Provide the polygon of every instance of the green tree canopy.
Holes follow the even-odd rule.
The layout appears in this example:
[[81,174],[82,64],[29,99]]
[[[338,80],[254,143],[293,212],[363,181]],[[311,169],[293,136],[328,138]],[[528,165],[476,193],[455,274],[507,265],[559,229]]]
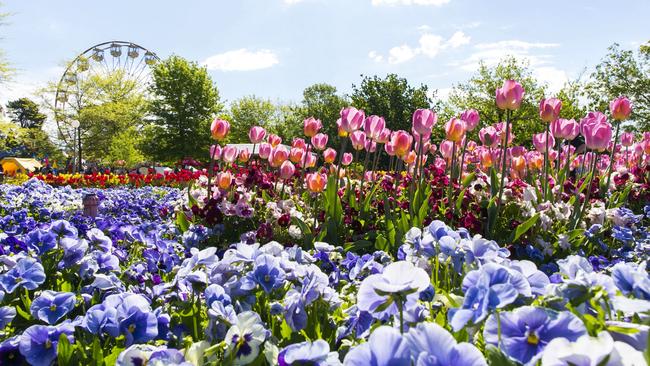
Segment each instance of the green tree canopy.
[[[1,48],[0,50],[0,86],[8,81],[9,81],[14,71],[6,58],[5,53]],[[0,26],[4,25],[4,19],[10,14],[0,12]],[[0,3],[0,7],[2,7],[3,3]]]
[[256,126],[260,126],[268,129],[276,123],[277,113],[277,106],[269,100],[260,98],[252,95],[241,98],[232,102],[230,108],[229,116],[225,118],[231,123],[231,129],[228,138],[228,142],[239,143],[245,143],[249,142],[248,133],[251,127]]
[[405,78],[401,78],[394,74],[388,74],[384,79],[377,76],[368,77],[362,75],[362,80],[360,84],[352,86],[353,91],[351,96],[352,104],[357,108],[363,109],[367,115],[378,115],[384,117],[388,128],[395,130],[400,129],[410,131],[412,115],[415,110],[421,108],[431,108],[432,104],[432,100],[428,95],[428,87],[423,84],[416,86],[411,86]]
[[35,128],[40,129],[47,118],[47,116],[39,111],[39,107],[36,103],[28,98],[21,98],[7,103],[7,110],[11,120],[23,128]]
[[340,116],[340,110],[350,105],[349,99],[342,95],[337,94],[337,90],[334,86],[324,83],[316,83],[303,90],[303,99],[300,105],[296,110],[301,120],[311,117],[321,120],[323,125],[322,132],[329,135],[329,145],[338,147],[339,143],[337,121]]
[[626,96],[632,101],[633,107],[630,119],[634,122],[633,126],[640,131],[650,131],[650,42],[648,44],[641,46],[638,53],[632,50],[623,50],[617,43],[608,48],[608,53],[596,66],[585,86],[584,95],[588,98],[590,109],[606,112],[610,101],[620,96]]
[[156,160],[169,162],[191,156],[197,158],[207,156],[208,149],[211,142],[209,130],[211,119],[223,108],[219,102],[219,93],[207,72],[206,68],[200,66],[195,62],[190,62],[178,56],[172,56],[156,64],[153,69],[153,82],[149,90],[153,98],[150,106],[151,122],[146,131],[144,140],[141,146],[144,152]]

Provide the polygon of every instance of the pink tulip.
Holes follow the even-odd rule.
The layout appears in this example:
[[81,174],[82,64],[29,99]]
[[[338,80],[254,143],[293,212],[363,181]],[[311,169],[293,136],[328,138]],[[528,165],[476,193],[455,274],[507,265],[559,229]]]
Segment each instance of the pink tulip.
[[365,119],[364,124],[364,130],[368,138],[376,141],[385,127],[385,122],[384,118],[375,115],[371,115]]
[[445,125],[446,139],[455,142],[460,142],[463,138],[465,134],[466,126],[464,121],[460,119],[456,118],[451,118]]
[[365,143],[365,144],[364,148],[367,152],[372,153],[376,151],[377,144],[375,141],[368,139],[367,139]]
[[479,113],[476,109],[470,109],[465,111],[461,114],[460,119],[464,121],[466,124],[466,130],[469,131],[473,131],[477,126],[479,122],[480,118]]
[[396,153],[395,148],[395,147],[391,141],[389,141],[384,144],[384,149],[389,156],[395,156]]
[[297,164],[302,161],[303,158],[305,154],[305,150],[301,148],[294,147],[290,149],[289,158],[293,163]]
[[298,148],[306,150],[307,147],[306,144],[305,140],[301,138],[294,138],[292,141],[292,148]]
[[251,154],[249,150],[244,148],[244,149],[239,150],[238,155],[238,161],[242,163],[245,163],[249,161]]
[[547,99],[541,99],[539,107],[539,114],[542,121],[547,122],[552,122],[558,119],[559,117],[562,104],[561,100],[554,98]]
[[346,166],[350,165],[353,159],[353,157],[351,153],[344,153],[343,156],[341,164],[344,166]]
[[282,143],[282,138],[279,136],[274,134],[270,134],[268,137],[268,142],[272,145],[270,146],[275,147]]
[[612,129],[610,124],[606,122],[604,123],[599,123],[587,123],[582,126],[583,131],[582,132],[585,138],[585,143],[588,148],[594,150],[603,152],[608,146],[611,140],[612,136]]
[[350,134],[350,138],[352,145],[352,147],[356,150],[363,150],[365,146],[366,138],[366,133],[360,130],[356,130],[358,131],[355,131]]
[[[428,153],[430,149],[430,145],[431,145],[430,141],[426,140],[422,142],[422,154],[428,154]],[[420,150],[420,143],[417,139],[414,144],[414,151],[418,152],[419,154]]]
[[[553,147],[555,143],[554,137],[546,132],[535,134],[533,136],[533,145],[535,146],[536,150],[543,153],[547,151],[547,144],[549,149]],[[547,141],[548,138],[548,143]]]
[[231,186],[233,179],[233,177],[231,173],[227,171],[223,172],[218,173],[217,178],[217,185],[222,189],[227,189]]
[[238,148],[232,145],[227,145],[223,148],[222,153],[222,158],[224,162],[230,163],[234,162],[236,160],[238,153]]
[[621,134],[621,144],[626,147],[632,146],[635,138],[634,133],[630,132],[626,132],[626,133]]
[[305,153],[303,160],[302,159],[301,165],[306,168],[314,167],[315,166],[317,161],[317,157],[315,154],[311,153],[307,153],[306,155]]
[[453,150],[454,142],[453,142],[449,140],[444,140],[440,143],[439,150],[441,155],[446,159],[451,159]]
[[326,163],[330,163],[330,164],[334,162],[336,158],[337,152],[332,148],[328,148],[324,150],[323,155],[324,160]]
[[248,135],[251,143],[256,144],[258,144],[263,141],[266,136],[266,130],[263,128],[259,126],[254,126],[249,130],[249,134]]
[[437,116],[432,110],[428,109],[417,109],[412,116],[412,127],[415,132],[419,135],[423,135],[423,138],[427,138],[430,136],[433,126],[437,121]]
[[221,158],[222,150],[221,146],[219,145],[212,145],[210,148],[209,152],[210,156],[213,160],[218,160]]
[[433,155],[435,155],[435,152],[436,154],[438,148],[437,148],[436,144],[431,144],[429,148],[429,153]]
[[470,140],[467,145],[467,151],[469,152],[474,151],[477,147],[477,143],[475,141],[471,140]]
[[288,159],[289,155],[289,153],[285,147],[280,145],[273,148],[268,158],[269,162],[272,167],[277,167],[281,166],[282,163]]
[[[497,130],[499,138],[499,143],[503,145],[505,142],[506,144],[506,138],[505,134],[506,130],[506,123],[504,122],[499,122],[495,124],[495,129]],[[513,132],[511,127],[508,134],[507,143],[508,144],[510,144],[514,138]]]
[[416,152],[412,150],[402,157],[402,159],[407,165],[411,165],[412,164],[416,161],[417,156]]
[[389,141],[392,133],[390,129],[386,128],[384,128],[379,134],[376,138],[376,142],[379,143],[385,144],[386,143]]
[[610,102],[610,112],[613,119],[617,120],[622,121],[627,119],[631,113],[631,104],[629,99],[625,97],[620,97]]
[[398,130],[393,133],[391,137],[391,143],[395,150],[395,154],[399,157],[401,157],[408,153],[411,147],[413,138],[408,132],[402,130]]
[[579,134],[580,130],[580,125],[573,119],[569,120],[565,119],[557,119],[551,122],[550,129],[554,137],[569,140],[573,140]]
[[483,145],[487,147],[494,148],[498,146],[499,140],[499,135],[496,129],[492,125],[487,127],[483,128],[479,131],[479,138]]
[[216,118],[212,122],[210,130],[212,138],[218,141],[225,139],[230,129],[230,125],[227,121]]
[[523,156],[527,151],[525,147],[521,146],[514,146],[508,150],[513,157]]
[[348,136],[348,132],[343,129],[341,119],[340,117],[336,122],[337,128],[337,132],[339,137],[346,137]]
[[522,100],[525,93],[523,87],[517,82],[513,80],[506,80],[501,88],[496,89],[496,103],[498,108],[506,110],[515,110],[519,108]]
[[313,193],[318,193],[322,192],[326,185],[327,181],[327,175],[320,173],[309,173],[306,177],[306,184],[308,189]]
[[350,133],[355,131],[359,129],[363,123],[365,119],[365,114],[363,110],[358,110],[353,107],[348,107],[341,110],[340,114],[341,118],[340,126],[346,133]]
[[273,148],[271,144],[267,143],[262,143],[260,145],[258,154],[261,159],[268,159],[268,158],[270,155]]
[[296,170],[295,166],[292,162],[287,160],[282,163],[280,167],[280,178],[285,180],[291,178],[294,174]]
[[318,133],[322,127],[322,125],[321,121],[312,117],[308,117],[310,118],[305,119],[303,123],[303,128],[305,136],[310,137],[312,137]]
[[318,133],[311,138],[311,143],[314,147],[315,149],[320,151],[324,149],[325,149],[326,146],[328,141],[328,135],[322,133]]

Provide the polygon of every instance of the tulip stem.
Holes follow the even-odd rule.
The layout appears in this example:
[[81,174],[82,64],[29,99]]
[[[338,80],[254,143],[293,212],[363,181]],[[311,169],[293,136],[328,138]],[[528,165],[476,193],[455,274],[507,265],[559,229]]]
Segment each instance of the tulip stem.
[[548,196],[548,190],[549,184],[548,180],[549,160],[550,156],[549,155],[549,151],[550,123],[546,123],[545,147],[544,160],[544,177],[542,193],[542,201],[546,200]]
[[462,153],[461,156],[459,172],[459,178],[462,179],[463,168],[465,155],[466,153],[467,146],[469,141],[468,136],[465,136],[465,140]]
[[454,178],[455,174],[454,173],[456,161],[455,162],[456,154],[456,141],[453,142],[450,168],[450,180],[448,188],[448,203],[450,210],[451,216],[450,220],[451,220],[453,224],[454,206],[452,200],[452,194],[454,183]]
[[506,155],[507,149],[510,125],[510,118],[511,114],[510,110],[506,110],[506,127],[505,136],[502,140],[502,167],[501,178],[499,188],[499,192],[497,206],[501,208],[502,202],[501,202],[504,189],[506,169],[507,167],[507,159]]
[[[606,183],[605,190],[602,194],[603,194],[603,198],[605,198],[605,194],[609,191],[611,176],[613,170],[614,162],[614,156],[616,148],[616,145],[618,138],[620,130],[621,122],[619,121],[616,128],[614,140],[610,154],[609,164],[608,171],[607,179]],[[607,200],[606,207],[607,209],[609,205],[609,200]]]

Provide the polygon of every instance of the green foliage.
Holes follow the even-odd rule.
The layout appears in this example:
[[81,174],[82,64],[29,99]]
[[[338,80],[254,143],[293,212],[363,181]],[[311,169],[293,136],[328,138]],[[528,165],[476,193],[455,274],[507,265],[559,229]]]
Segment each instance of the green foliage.
[[153,82],[149,90],[153,97],[149,111],[152,117],[151,124],[145,134],[146,139],[142,145],[144,152],[159,161],[175,161],[189,156],[198,157],[205,156],[211,142],[209,128],[211,120],[222,108],[219,102],[219,94],[205,68],[200,66],[195,62],[190,62],[178,56],[173,56],[154,65],[152,73]]
[[323,125],[321,132],[326,134],[330,137],[329,146],[340,146],[340,141],[338,137],[338,130],[336,122],[340,115],[341,110],[350,104],[350,101],[344,96],[337,94],[337,90],[334,86],[323,83],[317,83],[306,88],[303,92],[303,99],[297,112],[303,120],[309,117],[320,119]]
[[245,143],[249,142],[248,133],[251,127],[256,126],[260,126],[268,129],[269,126],[273,125],[273,121],[276,117],[277,108],[270,100],[261,98],[254,96],[247,96],[232,102],[230,109],[230,117],[231,129],[228,137],[229,142],[238,143]]
[[363,109],[367,115],[377,115],[385,117],[386,127],[394,130],[402,130],[411,131],[411,126],[412,114],[416,109],[423,108],[431,108],[432,100],[428,95],[428,87],[423,84],[416,86],[411,86],[405,78],[401,78],[394,74],[388,74],[384,79],[377,76],[368,77],[368,76],[363,77],[360,85],[352,85],[353,92],[351,96],[352,104],[357,108]]
[[649,44],[642,46],[637,54],[632,50],[622,50],[618,44],[614,44],[608,48],[608,53],[595,68],[584,88],[584,94],[590,102],[589,106],[590,110],[608,111],[608,105],[611,100],[622,95],[627,97],[632,101],[633,107],[630,119],[635,122],[632,127],[639,131],[650,131],[650,59]]
[[138,148],[141,144],[142,138],[135,126],[129,126],[118,132],[112,139],[108,148],[108,153],[103,160],[111,164],[121,160],[125,162],[125,166],[130,167],[147,159]]
[[42,158],[46,156],[51,159],[58,160],[62,159],[62,153],[54,144],[46,132],[40,129],[34,128],[22,128],[13,123],[5,122],[0,121],[0,150],[18,150],[23,157],[34,156]]
[[[1,48],[0,50],[0,85],[5,83],[9,81],[14,72],[14,69],[10,65],[6,58],[5,53]],[[0,12],[0,26],[4,25],[4,19],[10,14]],[[0,3],[0,7],[4,4]]]
[[36,103],[28,98],[21,98],[7,103],[7,112],[13,122],[24,128],[41,128],[47,117],[46,115],[40,112],[39,107]]

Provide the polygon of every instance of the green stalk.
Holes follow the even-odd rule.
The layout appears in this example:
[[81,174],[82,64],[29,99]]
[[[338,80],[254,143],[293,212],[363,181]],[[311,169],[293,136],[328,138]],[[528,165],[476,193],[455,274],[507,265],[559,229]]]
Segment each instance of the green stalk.
[[506,155],[508,142],[508,138],[510,125],[510,121],[511,111],[507,109],[506,116],[506,128],[505,137],[503,141],[502,152],[502,168],[501,177],[498,196],[497,207],[501,207],[502,203],[501,203],[504,187],[505,181],[505,177],[507,165],[507,157]]
[[[618,138],[620,130],[621,122],[619,121],[616,128],[613,146],[612,147],[612,151],[610,152],[610,156],[606,185],[606,190],[607,191],[603,192],[603,197],[609,191],[611,176],[613,169],[614,163],[613,158],[615,153],[616,147],[616,145]],[[609,200],[607,201],[606,208],[609,204]]]

